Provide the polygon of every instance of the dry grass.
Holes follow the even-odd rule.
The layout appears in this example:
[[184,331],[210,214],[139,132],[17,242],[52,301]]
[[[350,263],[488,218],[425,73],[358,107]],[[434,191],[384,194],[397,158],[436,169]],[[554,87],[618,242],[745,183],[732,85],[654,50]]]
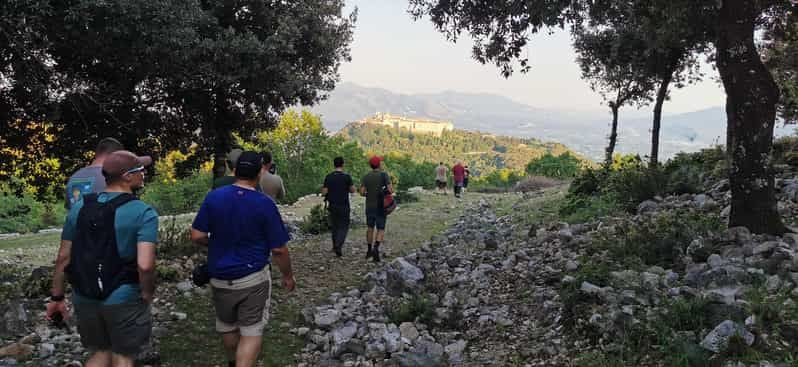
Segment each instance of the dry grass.
[[519,192],[528,192],[541,190],[547,188],[558,186],[563,184],[562,181],[546,177],[540,176],[531,176],[517,183],[514,188],[514,191]]

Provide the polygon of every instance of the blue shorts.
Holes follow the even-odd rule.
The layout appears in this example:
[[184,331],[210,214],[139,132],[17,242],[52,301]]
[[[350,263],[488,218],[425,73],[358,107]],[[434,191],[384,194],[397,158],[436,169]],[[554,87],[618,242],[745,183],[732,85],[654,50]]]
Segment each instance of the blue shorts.
[[378,209],[366,208],[366,215],[367,225],[370,229],[375,227],[379,230],[384,230],[386,226],[386,222],[387,218],[381,210]]

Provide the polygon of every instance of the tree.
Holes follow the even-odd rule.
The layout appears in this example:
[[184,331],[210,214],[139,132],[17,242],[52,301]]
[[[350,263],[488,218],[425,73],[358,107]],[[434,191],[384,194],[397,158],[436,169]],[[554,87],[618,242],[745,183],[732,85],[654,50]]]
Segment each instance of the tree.
[[[50,146],[65,162],[66,171],[83,162],[82,152],[91,148],[101,136],[117,136],[129,149],[160,155],[172,149],[186,150],[192,144],[197,144],[198,156],[216,153],[217,161],[229,150],[233,132],[249,136],[255,128],[273,126],[279,113],[291,105],[314,103],[335,86],[339,64],[348,59],[354,15],[343,16],[343,0],[311,0],[274,2],[261,0],[222,1],[178,0],[111,0],[27,1],[11,0],[0,4],[0,115],[4,123],[18,120],[50,123],[59,133]],[[14,147],[25,146],[25,133],[15,132],[6,139]]]
[[[788,0],[648,0],[639,2],[673,20],[671,24],[687,27],[699,39],[712,41],[715,47],[716,62],[727,96],[727,145],[731,154],[730,182],[732,193],[732,203],[729,226],[745,226],[755,233],[782,233],[786,230],[777,211],[774,189],[774,177],[767,158],[772,146],[773,132],[779,95],[776,83],[762,62],[754,41],[754,34],[766,14],[783,14],[794,6]],[[579,24],[590,17],[590,9],[614,1],[564,1],[530,0],[526,1],[456,0],[410,0],[410,13],[417,17],[426,16],[451,40],[455,40],[463,32],[468,32],[475,41],[473,57],[481,63],[493,62],[500,68],[503,75],[510,76],[517,62],[523,72],[529,68],[525,50],[529,36],[549,27],[563,27],[568,24]]]
[[781,100],[778,107],[779,117],[786,123],[798,123],[798,11],[794,11],[772,19],[772,25],[768,27],[764,38],[766,39],[765,52],[766,64],[771,71],[781,91]]
[[577,54],[577,60],[582,71],[582,78],[588,80],[592,89],[598,92],[607,103],[612,113],[612,121],[605,161],[607,165],[611,164],[617,139],[617,134],[619,111],[621,107],[628,104],[641,106],[650,103],[654,80],[648,74],[645,66],[646,58],[640,51],[644,45],[641,38],[634,32],[630,32],[624,29],[594,27],[575,27],[573,33],[575,39],[574,44]]

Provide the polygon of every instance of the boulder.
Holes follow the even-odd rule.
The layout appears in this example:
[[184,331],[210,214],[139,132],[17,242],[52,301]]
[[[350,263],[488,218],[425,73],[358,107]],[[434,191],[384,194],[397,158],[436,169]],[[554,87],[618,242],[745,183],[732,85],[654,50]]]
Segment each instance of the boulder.
[[404,322],[399,326],[401,337],[411,342],[415,340],[419,337],[419,333],[415,325],[411,322]]
[[637,208],[637,212],[638,214],[642,214],[655,211],[658,209],[658,205],[655,201],[651,200],[646,200],[639,204]]
[[0,338],[12,338],[26,333],[26,325],[29,319],[27,308],[23,302],[12,300],[0,305],[0,314],[3,318],[0,318]]
[[460,365],[463,361],[463,353],[467,344],[465,340],[459,340],[455,342],[448,345],[444,348],[445,354],[446,354],[451,365]]
[[34,347],[30,345],[26,344],[17,343],[13,343],[0,349],[0,359],[7,358],[12,358],[18,360],[23,360],[28,358],[34,352]]
[[745,327],[730,320],[725,320],[716,327],[704,338],[700,344],[702,347],[715,353],[719,353],[725,350],[731,337],[738,334],[745,342],[749,346],[754,343],[755,336],[744,328]]
[[340,311],[330,308],[318,310],[313,316],[314,323],[318,326],[324,328],[329,327],[338,321],[341,317]]
[[406,291],[411,291],[416,288],[418,284],[424,277],[423,271],[403,258],[399,257],[392,261],[386,273],[386,287],[391,294],[398,295]]

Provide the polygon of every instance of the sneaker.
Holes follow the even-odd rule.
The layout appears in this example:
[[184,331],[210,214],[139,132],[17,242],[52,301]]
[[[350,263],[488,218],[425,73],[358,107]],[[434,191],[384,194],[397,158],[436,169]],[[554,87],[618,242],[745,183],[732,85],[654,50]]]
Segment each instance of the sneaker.
[[365,259],[368,259],[372,257],[373,255],[373,251],[371,246],[369,246],[366,253]]
[[374,248],[374,249],[372,252],[374,262],[376,263],[380,262],[380,255],[379,250],[378,248]]

